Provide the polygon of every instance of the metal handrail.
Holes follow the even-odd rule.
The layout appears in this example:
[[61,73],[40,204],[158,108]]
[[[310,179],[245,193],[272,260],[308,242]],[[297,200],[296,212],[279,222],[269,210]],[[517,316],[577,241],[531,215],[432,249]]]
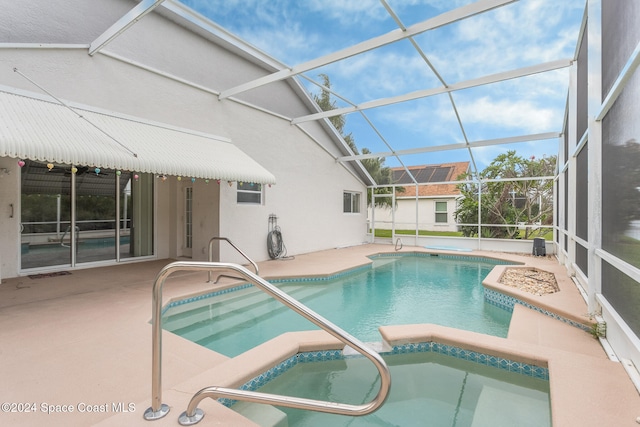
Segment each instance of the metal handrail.
[[[227,242],[241,255],[248,261],[249,261],[254,268],[256,275],[259,275],[259,270],[258,265],[241,250],[232,242],[228,238],[224,237],[214,237],[209,241],[208,252],[208,261],[213,263],[213,245],[214,241],[223,240]],[[213,271],[209,270],[208,277],[208,282],[211,283],[212,281],[212,272]],[[214,283],[216,283],[224,274],[219,274]],[[232,276],[226,276],[234,278],[236,278]]]
[[361,416],[371,413],[380,407],[386,399],[390,390],[391,378],[389,369],[380,355],[366,346],[365,344],[311,310],[270,283],[240,265],[228,263],[218,263],[187,261],[178,261],[166,265],[158,274],[153,286],[152,341],[152,406],[145,411],[144,418],[150,420],[162,418],[169,412],[169,406],[162,403],[161,372],[162,330],[161,324],[162,290],[165,279],[174,272],[188,270],[193,271],[218,270],[239,275],[286,306],[292,309],[342,342],[350,346],[373,362],[380,374],[380,389],[374,399],[368,403],[357,405],[320,401],[219,387],[207,387],[197,392],[192,398],[187,409],[180,417],[179,422],[183,425],[191,425],[200,421],[205,413],[196,406],[206,397],[227,397],[238,400],[275,404],[281,406],[347,415]]
[[[402,249],[403,247],[402,240],[399,238],[397,238],[395,244],[395,251],[398,251]],[[399,248],[398,246],[399,244]]]
[[[64,238],[66,237],[67,233],[69,233],[71,229],[71,226],[68,226],[62,236],[60,240],[60,245],[63,247],[71,247],[71,245],[65,245],[64,242]],[[80,231],[78,226],[75,227],[76,234],[75,232],[76,243],[76,245],[79,240],[79,231]]]

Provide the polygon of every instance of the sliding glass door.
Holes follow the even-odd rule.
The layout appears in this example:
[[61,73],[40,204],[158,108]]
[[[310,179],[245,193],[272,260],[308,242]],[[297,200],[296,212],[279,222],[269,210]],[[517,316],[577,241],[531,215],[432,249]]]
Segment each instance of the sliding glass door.
[[53,166],[50,170],[46,164],[30,161],[26,161],[21,171],[21,264],[23,269],[71,264],[71,171],[62,169],[53,173]]
[[21,171],[21,241],[22,245],[21,258],[22,269],[56,266],[73,266],[77,264],[101,261],[119,261],[124,258],[153,255],[153,174],[137,174],[93,167],[46,164],[27,160]]

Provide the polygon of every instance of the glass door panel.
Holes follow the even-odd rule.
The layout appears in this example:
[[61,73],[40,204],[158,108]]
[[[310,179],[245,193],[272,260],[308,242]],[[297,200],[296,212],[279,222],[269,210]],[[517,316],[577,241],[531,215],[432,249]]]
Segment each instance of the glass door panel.
[[67,166],[48,164],[26,160],[21,172],[21,269],[27,269],[71,264],[71,181],[71,169]]
[[[137,174],[93,167],[46,164],[32,161],[26,161],[21,171],[21,244],[21,269],[28,269],[53,266],[72,266],[76,264],[143,256],[154,255],[154,176],[150,174]],[[75,239],[75,257],[71,256],[72,239]],[[75,181],[75,192],[70,191]],[[75,215],[72,215],[72,206],[75,206]]]
[[77,240],[76,263],[82,263],[109,260],[114,260],[116,256],[116,186],[117,176],[115,170],[105,169],[83,166],[77,166],[75,175],[76,185],[76,231],[78,235]]
[[119,210],[120,208],[119,219],[120,226],[119,233],[119,244],[120,242],[119,254],[120,258],[128,258],[134,256],[132,251],[133,245],[130,244],[132,225],[132,213],[133,209],[132,196],[132,174],[129,172],[122,172],[120,176],[120,186],[121,190],[119,196]]
[[131,220],[130,243],[130,256],[137,257],[154,255],[154,174],[143,173],[133,175],[133,179],[130,183],[131,193],[130,201],[131,209],[130,216]]

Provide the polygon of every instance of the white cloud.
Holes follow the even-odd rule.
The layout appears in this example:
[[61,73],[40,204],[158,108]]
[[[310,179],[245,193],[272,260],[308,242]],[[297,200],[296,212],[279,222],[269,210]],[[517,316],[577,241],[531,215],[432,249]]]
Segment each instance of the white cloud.
[[[389,97],[413,91],[417,89],[437,85],[437,81],[423,60],[416,54],[408,54],[396,51],[387,50],[383,51],[372,51],[335,64],[326,68],[332,71],[328,74],[336,84],[335,88],[347,96],[351,96],[360,102]],[[354,79],[358,84],[353,84]]]
[[313,58],[319,53],[318,50],[314,51],[312,47],[318,45],[318,38],[316,34],[305,32],[301,25],[296,23],[286,26],[282,26],[278,28],[265,27],[247,27],[240,30],[240,36],[252,44],[276,59],[288,65],[295,65]]
[[551,108],[538,105],[529,100],[510,99],[495,100],[487,96],[467,102],[458,102],[458,110],[464,123],[471,124],[476,124],[489,127],[494,126],[503,129],[516,129],[531,133],[559,130],[554,128],[558,123],[558,112]]
[[431,42],[427,51],[432,55],[437,66],[448,78],[458,81],[506,70],[573,56],[579,22],[573,24],[568,30],[565,23],[558,20],[566,17],[565,10],[578,7],[575,0],[560,2],[548,0],[523,0],[516,3],[466,19],[447,28],[438,29],[424,38]]
[[313,11],[321,12],[327,16],[332,20],[336,20],[343,24],[353,25],[359,21],[364,20],[367,24],[371,24],[371,21],[379,21],[388,17],[387,13],[378,0],[360,0],[356,1],[334,0],[306,0],[305,3],[308,8]]
[[[521,0],[514,3],[423,34],[415,38],[448,84],[525,66],[573,56],[585,0]],[[395,29],[396,25],[378,0],[299,0],[183,0],[188,4],[286,64],[296,65]],[[560,130],[568,81],[568,70],[561,70],[453,93],[463,123],[472,140]],[[407,40],[305,73],[315,80],[320,72],[329,74],[333,89],[356,103],[442,86]],[[461,131],[447,94],[367,111],[384,136],[394,145],[411,143],[415,145],[444,144],[462,141]],[[472,0],[386,0],[406,25],[476,1]],[[490,147],[477,151],[480,159],[489,161],[507,147]],[[522,149],[535,149],[521,143]],[[568,27],[567,17],[574,19]]]

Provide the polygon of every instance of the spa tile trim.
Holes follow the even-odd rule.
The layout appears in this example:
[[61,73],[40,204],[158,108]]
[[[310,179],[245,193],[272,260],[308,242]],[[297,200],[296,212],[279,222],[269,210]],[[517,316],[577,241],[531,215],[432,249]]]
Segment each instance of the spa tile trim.
[[513,312],[515,304],[519,304],[540,313],[567,324],[588,332],[592,329],[588,326],[583,324],[531,304],[509,295],[504,294],[491,289],[484,288],[485,301],[490,304],[511,312]]
[[[547,368],[515,361],[487,354],[435,342],[424,342],[407,344],[393,346],[391,351],[379,354],[384,355],[390,355],[432,352],[472,362],[510,372],[548,381],[550,376]],[[272,368],[248,381],[239,388],[242,390],[255,391],[274,379],[300,363],[307,363],[336,360],[341,360],[351,357],[364,357],[359,355],[349,356],[344,356],[341,350],[327,350],[329,351],[305,352],[294,355]],[[229,408],[237,402],[231,399],[221,398],[217,401]]]

